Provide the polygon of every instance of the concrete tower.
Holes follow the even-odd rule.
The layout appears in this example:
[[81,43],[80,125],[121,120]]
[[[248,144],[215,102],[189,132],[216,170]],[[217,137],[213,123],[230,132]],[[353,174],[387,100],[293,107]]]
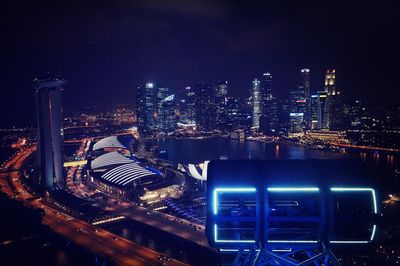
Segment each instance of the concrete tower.
[[50,189],[56,184],[63,186],[65,184],[63,174],[62,142],[63,138],[62,123],[62,115],[61,96],[62,86],[67,82],[64,80],[56,78],[44,79],[41,80],[35,79],[36,98],[38,130],[38,150],[40,158],[40,165],[41,173],[40,184],[46,189]]

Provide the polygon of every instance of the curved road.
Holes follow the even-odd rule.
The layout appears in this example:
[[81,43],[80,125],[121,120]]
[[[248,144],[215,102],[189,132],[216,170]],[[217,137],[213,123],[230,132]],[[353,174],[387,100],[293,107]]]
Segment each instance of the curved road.
[[[0,180],[1,190],[8,194],[9,197],[17,199],[34,208],[42,208],[45,213],[43,219],[43,223],[49,226],[52,230],[79,245],[86,247],[96,254],[104,257],[111,262],[118,265],[130,265],[134,266],[141,265],[165,265],[178,266],[187,264],[171,259],[167,259],[161,254],[113,234],[105,230],[96,227],[84,221],[76,219],[57,210],[51,207],[41,199],[32,200],[32,196],[23,186],[20,182],[20,173],[14,172],[8,177],[4,174],[0,175]],[[32,153],[36,147],[30,147],[20,151],[5,165],[17,170],[20,169],[24,162]],[[11,178],[8,182],[6,178]],[[9,182],[12,182],[12,188]]]

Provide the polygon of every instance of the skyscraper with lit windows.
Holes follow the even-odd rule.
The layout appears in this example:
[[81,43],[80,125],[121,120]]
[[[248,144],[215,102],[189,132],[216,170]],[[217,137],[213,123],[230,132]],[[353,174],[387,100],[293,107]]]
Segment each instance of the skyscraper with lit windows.
[[160,110],[158,116],[158,118],[160,122],[160,129],[166,134],[175,132],[176,127],[176,123],[175,102],[175,94],[171,94],[160,101],[159,106],[160,104]]
[[180,107],[180,122],[187,125],[195,125],[196,123],[196,94],[194,88],[190,86],[186,86],[183,92],[182,93],[182,98],[179,105]]
[[215,91],[212,86],[206,83],[202,82],[195,85],[195,92],[196,96],[195,100],[196,114],[196,126],[199,131],[203,131],[208,132],[214,130],[216,127],[215,119],[216,119]]
[[303,92],[304,90],[305,110],[304,114],[305,124],[305,128],[307,129],[311,129],[312,127],[312,120],[311,115],[312,117],[311,110],[311,97],[310,78],[310,69],[301,69],[301,78],[302,76],[301,85]]
[[268,71],[262,75],[261,82],[261,111],[260,124],[260,128],[262,132],[267,133],[275,132],[278,128],[278,115],[277,100],[273,97],[272,88],[272,76]]
[[139,133],[144,135],[149,134],[155,129],[155,120],[154,116],[155,112],[154,103],[155,103],[154,99],[155,94],[154,92],[155,88],[153,83],[146,83],[145,86],[140,85],[137,90],[136,101],[137,118],[137,122]]
[[145,130],[145,122],[146,118],[145,107],[146,109],[145,100],[145,90],[144,86],[140,85],[139,85],[137,89],[136,98],[136,114],[137,126],[139,133],[141,133],[142,134]]
[[319,97],[316,93],[316,95],[311,95],[310,99],[311,111],[310,116],[311,114],[311,130],[317,130],[321,128],[320,121],[320,113],[319,115],[320,109],[320,104]]
[[156,121],[157,127],[158,129],[162,129],[163,125],[162,116],[162,103],[165,98],[172,94],[169,87],[167,86],[159,86],[158,85],[156,98],[157,102],[157,117]]
[[325,84],[326,100],[324,108],[324,119],[322,125],[323,129],[330,129],[332,125],[333,117],[333,112],[334,100],[336,93],[335,81],[336,77],[335,69],[330,70],[329,68],[326,72],[325,77]]
[[252,128],[256,130],[259,130],[260,126],[261,108],[261,96],[262,98],[261,91],[261,87],[260,82],[258,79],[254,79],[252,82],[251,96],[252,110]]
[[216,107],[216,119],[217,127],[220,129],[224,130],[226,126],[227,122],[227,100],[228,86],[228,82],[226,81],[219,81],[215,88],[215,92],[216,96],[215,95]]
[[319,91],[317,92],[318,98],[317,115],[318,113],[318,128],[316,129],[321,129],[323,128],[323,124],[325,120],[325,107],[327,99],[327,93],[324,89],[324,91]]
[[305,119],[306,105],[306,101],[304,97],[305,93],[304,92],[304,87],[301,85],[290,91],[290,125],[290,131],[293,133],[299,133],[304,131],[305,127]]

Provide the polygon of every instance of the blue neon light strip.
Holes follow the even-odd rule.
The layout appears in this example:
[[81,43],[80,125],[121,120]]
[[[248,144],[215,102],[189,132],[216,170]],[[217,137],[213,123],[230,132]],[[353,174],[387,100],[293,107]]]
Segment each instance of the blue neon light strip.
[[330,243],[337,244],[367,244],[371,241],[330,241]]
[[255,240],[219,240],[218,237],[217,229],[218,231],[217,224],[214,224],[214,241],[217,243],[255,243]]
[[318,192],[319,190],[319,188],[315,187],[270,187],[266,189],[270,192]]
[[218,249],[222,252],[237,252],[240,250],[238,249]]
[[318,243],[318,241],[316,240],[268,240],[269,243]]
[[331,191],[340,192],[348,192],[357,191],[355,192],[364,191],[370,191],[372,195],[373,199],[374,209],[374,213],[377,214],[377,204],[375,190],[371,188],[349,188],[337,187],[333,187],[332,186]]
[[291,252],[292,250],[292,248],[285,248],[287,249],[281,248],[283,249],[272,249],[273,252]]
[[[373,200],[373,205],[374,213],[377,214],[377,204],[375,190],[371,188],[351,188],[337,187],[333,187],[332,186],[331,191],[338,192],[363,192],[367,191],[371,192],[371,193]],[[376,226],[374,223],[372,230],[371,236],[369,241],[364,241],[366,240],[361,241],[353,240],[345,241],[347,240],[340,241],[334,240],[329,242],[331,243],[344,244],[365,244],[370,242],[373,241],[376,231]]]
[[373,241],[376,231],[376,226],[374,223],[371,236],[370,241]]
[[237,193],[252,193],[256,192],[256,189],[251,187],[249,188],[215,188],[213,192],[213,212],[215,216],[218,212],[218,193],[222,192]]
[[[218,250],[222,251],[220,252],[239,252],[239,249],[222,249],[224,248]],[[242,251],[248,252],[251,250],[249,249],[242,249]],[[256,251],[260,251],[260,249],[255,249]]]

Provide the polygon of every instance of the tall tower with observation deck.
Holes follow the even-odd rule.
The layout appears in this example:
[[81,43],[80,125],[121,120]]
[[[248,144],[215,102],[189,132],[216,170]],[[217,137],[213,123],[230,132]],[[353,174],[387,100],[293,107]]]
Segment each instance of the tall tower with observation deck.
[[36,91],[37,120],[38,126],[38,149],[40,160],[40,164],[41,176],[39,182],[42,187],[46,189],[50,189],[56,185],[62,186],[65,184],[63,174],[62,141],[63,137],[62,122],[62,113],[61,96],[62,88],[66,81],[59,78],[49,78],[45,79],[34,79],[34,87]]

